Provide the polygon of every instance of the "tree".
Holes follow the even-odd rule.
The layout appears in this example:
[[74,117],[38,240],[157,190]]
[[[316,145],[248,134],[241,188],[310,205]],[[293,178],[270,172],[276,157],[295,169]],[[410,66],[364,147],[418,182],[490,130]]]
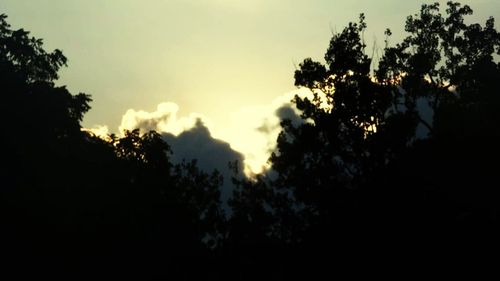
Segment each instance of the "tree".
[[[381,250],[398,249],[408,252],[435,246],[440,237],[453,237],[472,224],[486,238],[488,234],[478,229],[498,226],[499,195],[494,171],[500,155],[498,147],[499,132],[495,128],[498,123],[500,64],[500,34],[495,30],[493,17],[483,25],[465,23],[464,17],[473,13],[469,6],[448,1],[445,15],[441,14],[439,3],[423,6],[419,13],[407,18],[405,29],[408,35],[401,43],[391,47],[388,42],[377,69],[371,71],[372,60],[364,52],[366,46],[362,38],[366,25],[363,13],[357,23],[351,23],[341,32],[333,36],[325,55],[325,64],[306,58],[295,72],[295,84],[312,92],[313,98],[295,97],[294,101],[305,123],[296,126],[289,120],[283,120],[276,151],[272,155],[270,177],[258,178],[247,183],[257,189],[241,188],[235,212],[253,206],[268,206],[267,214],[273,216],[253,228],[271,239],[281,239],[283,233],[289,234],[282,242],[297,249],[298,256],[308,256],[328,248],[349,256],[358,249],[373,249]],[[461,231],[441,233],[446,228],[461,228]],[[469,236],[460,243],[473,242]],[[388,39],[392,32],[386,30]]]
[[5,122],[0,133],[0,142],[2,151],[0,175],[0,220],[2,224],[1,240],[7,245],[2,250],[2,257],[10,262],[1,267],[16,274],[16,278],[29,274],[66,277],[89,277],[98,274],[114,278],[135,276],[141,279],[165,278],[177,275],[193,276],[202,274],[204,270],[185,273],[188,266],[207,267],[204,258],[211,256],[213,248],[219,243],[224,215],[221,210],[220,197],[221,176],[216,172],[209,174],[199,170],[195,162],[173,165],[170,160],[171,149],[155,131],[140,134],[138,130],[124,132],[124,137],[110,136],[106,139],[101,139],[82,129],[80,122],[90,107],[90,96],[85,94],[72,95],[65,87],[56,86],[59,69],[68,62],[61,51],[46,52],[42,40],[30,37],[28,31],[11,29],[4,15],[0,15],[0,89],[1,93],[0,116]]
[[[500,134],[493,129],[500,116],[493,108],[499,107],[498,84],[500,73],[497,54],[500,54],[500,34],[494,29],[494,18],[489,18],[484,26],[477,24],[464,24],[464,16],[472,14],[472,8],[448,1],[445,18],[439,12],[439,4],[423,5],[419,15],[407,17],[406,29],[411,35],[404,39],[402,43],[386,49],[377,74],[379,81],[390,86],[406,109],[414,114],[416,119],[428,129],[430,139],[413,148],[413,156],[396,163],[401,166],[394,171],[403,180],[416,177],[418,172],[426,175],[413,184],[415,189],[419,186],[429,188],[426,202],[420,202],[430,208],[428,216],[438,217],[437,222],[497,223],[498,191],[487,182],[496,182],[492,165],[500,155],[496,143]],[[428,125],[423,119],[417,104],[421,101],[427,102],[433,116]],[[420,168],[413,164],[420,163]],[[401,171],[404,166],[407,172]]]

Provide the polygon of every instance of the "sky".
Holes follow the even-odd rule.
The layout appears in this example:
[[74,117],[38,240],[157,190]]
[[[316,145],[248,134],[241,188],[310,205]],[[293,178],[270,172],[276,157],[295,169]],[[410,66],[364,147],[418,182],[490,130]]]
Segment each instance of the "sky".
[[[390,27],[395,35],[390,41],[398,42],[403,35],[404,20],[408,15],[416,13],[422,3],[430,1],[399,0],[154,0],[0,0],[0,12],[9,15],[8,21],[15,28],[24,28],[37,38],[43,38],[46,50],[61,49],[69,60],[68,67],[61,71],[60,85],[66,85],[73,94],[83,92],[93,96],[92,108],[83,121],[83,126],[119,134],[121,129],[129,129],[140,124],[177,136],[200,127],[199,119],[208,131],[196,130],[227,143],[232,150],[242,153],[248,169],[258,173],[273,147],[279,128],[279,113],[298,90],[294,87],[293,74],[296,67],[304,58],[310,57],[321,61],[332,34],[343,29],[350,21],[356,21],[360,12],[366,13],[368,28],[365,38],[369,46],[382,46],[384,38],[383,31]],[[469,20],[483,22],[490,15],[500,20],[500,2],[496,0],[471,0],[461,2],[472,6],[476,14]]]

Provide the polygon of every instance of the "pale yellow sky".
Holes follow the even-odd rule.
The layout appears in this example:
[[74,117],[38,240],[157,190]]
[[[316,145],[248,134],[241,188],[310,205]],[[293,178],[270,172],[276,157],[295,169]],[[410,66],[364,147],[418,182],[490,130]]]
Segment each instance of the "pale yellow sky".
[[[382,46],[385,28],[390,27],[395,34],[393,41],[401,37],[406,16],[417,12],[423,1],[406,0],[274,0],[0,0],[0,13],[6,13],[14,28],[23,27],[39,38],[43,38],[47,49],[60,48],[69,59],[69,67],[62,71],[60,84],[68,86],[72,93],[84,92],[93,95],[92,109],[84,119],[83,126],[107,125],[111,131],[117,132],[123,116],[129,109],[155,111],[160,103],[170,102],[178,104],[178,116],[187,116],[193,112],[203,115],[211,122],[217,135],[225,138],[239,148],[243,146],[228,138],[244,134],[240,130],[255,130],[249,108],[254,108],[257,115],[270,110],[278,98],[295,89],[293,80],[294,66],[309,56],[321,61],[333,31],[339,31],[350,21],[355,21],[361,12],[366,13],[369,29],[364,38],[369,43],[376,41]],[[470,4],[475,11],[474,20],[483,20],[490,15],[500,19],[500,0],[471,0],[461,2]]]

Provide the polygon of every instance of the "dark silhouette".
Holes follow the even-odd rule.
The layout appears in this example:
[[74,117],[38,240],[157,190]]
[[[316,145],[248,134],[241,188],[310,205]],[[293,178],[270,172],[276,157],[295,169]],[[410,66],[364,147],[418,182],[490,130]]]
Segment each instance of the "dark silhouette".
[[[189,277],[204,276],[209,272],[206,257],[219,242],[224,215],[220,208],[220,187],[222,179],[218,173],[209,174],[199,171],[194,161],[173,165],[170,160],[171,151],[160,135],[154,132],[139,134],[138,130],[126,132],[122,139],[111,135],[109,140],[103,140],[81,130],[80,122],[89,108],[90,97],[84,94],[72,95],[63,87],[54,86],[59,68],[66,64],[66,59],[59,50],[49,53],[42,49],[42,40],[31,38],[25,30],[11,30],[3,14],[0,18],[0,81],[2,97],[0,112],[4,124],[0,137],[2,152],[0,203],[2,255],[1,276],[10,274],[15,279],[53,277],[69,279],[112,278],[154,279],[181,276]],[[201,269],[196,271],[190,270],[191,266]]]
[[[441,14],[439,4],[423,5],[419,14],[408,17],[405,28],[409,35],[393,48],[389,43],[391,32],[387,30],[386,48],[376,70],[371,70],[372,60],[366,54],[362,35],[367,26],[364,15],[332,38],[323,63],[306,58],[295,72],[295,84],[312,90],[314,98],[295,97],[293,101],[301,113],[300,119],[289,107],[280,108],[276,114],[284,118],[277,148],[270,158],[271,170],[251,178],[233,177],[235,192],[229,203],[233,214],[226,216],[221,199],[222,176],[219,172],[207,173],[199,169],[196,160],[174,164],[169,143],[177,139],[154,132],[126,131],[122,139],[113,135],[103,140],[81,129],[80,121],[90,108],[90,96],[84,94],[72,95],[66,88],[55,86],[58,70],[67,63],[61,51],[45,52],[41,40],[33,38],[24,30],[11,30],[4,15],[0,15],[0,116],[4,122],[1,132],[0,206],[2,275],[16,278],[45,277],[72,279],[111,278],[198,280],[322,279],[344,272],[373,274],[403,270],[408,274],[432,268],[435,263],[443,270],[443,260],[469,266],[471,258],[483,261],[483,272],[495,259],[480,260],[479,250],[494,251],[497,241],[499,194],[497,185],[499,124],[500,36],[491,17],[484,25],[464,23],[464,17],[472,13],[470,7],[449,1],[445,13]],[[226,151],[225,143],[214,143],[214,149]],[[241,175],[237,160],[232,167],[237,175]],[[200,123],[195,129],[206,130]],[[208,132],[200,131],[208,139]]]
[[[306,58],[295,73],[295,85],[311,89],[314,99],[295,97],[294,103],[301,112],[303,124],[284,119],[281,124],[284,129],[279,136],[277,148],[270,158],[271,171],[250,181],[236,181],[240,188],[233,202],[235,216],[230,219],[232,249],[242,255],[253,253],[259,245],[269,250],[254,257],[253,262],[261,266],[270,261],[262,257],[276,256],[270,258],[288,269],[282,276],[311,278],[311,274],[321,272],[334,276],[331,270],[388,270],[387,266],[422,271],[421,257],[430,264],[444,260],[470,267],[472,259],[478,259],[497,246],[498,210],[500,197],[496,172],[500,152],[498,148],[499,132],[495,127],[499,120],[500,34],[495,30],[493,18],[488,19],[485,26],[464,23],[464,16],[473,13],[470,7],[448,1],[445,16],[440,13],[439,4],[423,5],[420,13],[407,18],[405,29],[409,35],[393,48],[388,41],[391,31],[387,30],[386,48],[376,70],[371,71],[372,60],[364,52],[366,46],[362,38],[366,25],[364,15],[332,38],[323,64]],[[381,252],[389,257],[380,259]]]

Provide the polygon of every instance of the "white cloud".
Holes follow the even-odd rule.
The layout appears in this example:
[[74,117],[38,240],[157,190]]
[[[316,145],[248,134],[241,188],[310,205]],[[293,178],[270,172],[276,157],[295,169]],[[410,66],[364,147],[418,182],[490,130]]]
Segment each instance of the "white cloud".
[[97,125],[92,128],[82,128],[82,131],[84,131],[92,134],[96,136],[105,140],[109,140],[109,130],[108,126],[104,125]]
[[[267,161],[271,153],[275,149],[277,137],[281,129],[280,125],[281,118],[299,119],[298,113],[291,101],[296,94],[302,97],[313,97],[308,89],[298,89],[275,98],[270,104],[246,106],[235,111],[227,113],[227,120],[222,124],[215,124],[207,117],[198,113],[192,113],[186,116],[178,116],[179,106],[171,102],[160,103],[154,112],[130,109],[123,115],[119,130],[122,135],[124,130],[132,130],[138,128],[143,132],[150,130],[155,130],[160,133],[166,133],[183,140],[182,143],[195,143],[187,137],[198,137],[206,141],[221,144],[211,152],[221,151],[223,142],[227,146],[226,150],[242,153],[244,160],[244,172],[248,175],[260,173],[269,167]],[[173,147],[174,154],[178,153],[181,157],[192,158],[206,157],[211,151],[194,152],[200,148],[191,146],[191,151],[187,151],[185,146],[170,138],[170,142],[175,142],[177,147]],[[193,132],[206,132],[202,136]],[[215,146],[206,145],[206,148]],[[213,167],[220,170],[222,167]],[[206,162],[209,160],[201,160]]]
[[174,135],[178,135],[184,131],[191,129],[196,125],[197,120],[202,120],[204,124],[210,124],[210,120],[202,115],[197,113],[192,113],[188,116],[179,118],[177,116],[180,107],[176,104],[171,102],[166,102],[158,105],[156,111],[148,112],[141,110],[137,111],[133,109],[130,109],[123,115],[121,124],[118,129],[122,135],[124,130],[131,130],[138,128],[144,131],[152,130],[169,133]]

